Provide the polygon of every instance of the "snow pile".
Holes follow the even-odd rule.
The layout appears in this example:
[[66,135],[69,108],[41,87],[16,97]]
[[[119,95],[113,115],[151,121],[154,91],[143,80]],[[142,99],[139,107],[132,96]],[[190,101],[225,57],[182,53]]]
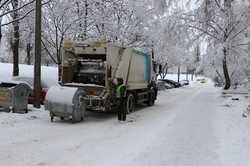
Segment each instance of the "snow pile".
[[[167,74],[165,77],[165,79],[173,80],[174,81],[178,81],[178,74]],[[192,75],[188,75],[188,76],[185,74],[180,74],[180,80],[186,80],[188,77],[188,80],[191,80],[192,78]],[[160,75],[158,78],[159,79],[161,79]],[[194,76],[193,76],[194,79],[196,77]]]
[[[42,82],[43,82],[50,87],[51,86],[56,85],[58,81],[58,69],[55,67],[48,67],[42,66],[41,71],[41,76]],[[0,82],[3,81],[9,81],[13,79],[12,74],[12,64],[6,63],[0,63]],[[19,65],[19,76],[22,77],[26,77],[33,78],[33,73],[34,69],[32,65]]]

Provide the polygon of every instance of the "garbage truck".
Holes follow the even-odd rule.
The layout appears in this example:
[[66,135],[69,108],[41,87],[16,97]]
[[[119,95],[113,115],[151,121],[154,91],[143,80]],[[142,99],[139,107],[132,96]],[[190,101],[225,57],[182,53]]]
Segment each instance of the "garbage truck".
[[[78,88],[85,91],[85,95],[81,97],[81,101],[85,102],[85,110],[105,112],[116,111],[122,107],[126,110],[126,113],[130,113],[134,111],[136,104],[141,103],[147,104],[149,106],[153,106],[157,97],[157,88],[156,84],[157,72],[156,73],[157,68],[152,53],[148,53],[132,48],[126,48],[103,42],[74,42],[67,40],[69,41],[64,41],[62,55],[62,63],[59,70],[59,82],[61,86],[74,88]],[[125,104],[121,105],[118,99],[116,89],[118,80],[120,80],[126,88],[125,94]],[[53,107],[53,103],[51,104],[49,100],[45,101]],[[51,116],[53,116],[52,112]]]

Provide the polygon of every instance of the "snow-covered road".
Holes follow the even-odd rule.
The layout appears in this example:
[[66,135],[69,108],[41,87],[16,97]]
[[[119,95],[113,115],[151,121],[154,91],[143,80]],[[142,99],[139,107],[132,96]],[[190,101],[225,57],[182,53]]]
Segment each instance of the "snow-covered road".
[[245,98],[241,96],[240,101],[233,101],[220,97],[220,91],[209,84],[204,84],[194,83],[192,86],[168,91],[161,93],[155,106],[150,108],[140,108],[134,113],[130,114],[126,123],[122,123],[118,122],[116,116],[112,114],[89,113],[84,123],[72,124],[69,122],[62,122],[58,120],[54,123],[50,123],[48,113],[44,111],[33,111],[26,115],[0,113],[0,165],[17,166],[114,166],[162,166],[214,166],[245,166],[250,164],[250,119],[242,119],[241,114],[247,103]]

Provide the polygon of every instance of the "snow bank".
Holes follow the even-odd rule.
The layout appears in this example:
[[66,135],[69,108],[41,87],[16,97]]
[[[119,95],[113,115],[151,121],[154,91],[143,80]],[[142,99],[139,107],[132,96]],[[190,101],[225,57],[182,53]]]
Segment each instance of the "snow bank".
[[[56,85],[58,81],[58,69],[55,67],[48,67],[42,66],[41,71],[41,76],[42,82],[43,82],[50,87],[51,86]],[[8,81],[12,80],[12,64],[6,63],[0,63],[0,82],[3,81]],[[33,72],[34,70],[33,65],[19,65],[19,72],[20,72],[19,76],[24,77],[33,77]]]
[[[167,74],[165,77],[165,79],[169,79],[174,81],[178,81],[178,74]],[[186,80],[188,77],[188,80],[191,80],[192,76],[193,75],[188,75],[188,76],[187,78],[186,74],[181,74],[180,76],[180,80]],[[161,79],[159,76],[158,79]],[[194,77],[195,79],[195,76]]]

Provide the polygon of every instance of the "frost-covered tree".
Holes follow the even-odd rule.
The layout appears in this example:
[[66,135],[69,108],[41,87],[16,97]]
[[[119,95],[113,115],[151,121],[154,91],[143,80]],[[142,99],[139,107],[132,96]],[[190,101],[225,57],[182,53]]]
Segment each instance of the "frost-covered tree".
[[214,66],[213,67],[218,76],[222,76],[225,83],[224,89],[229,89],[234,78],[241,73],[241,70],[246,67],[237,65],[244,59],[249,52],[245,47],[249,43],[244,36],[248,31],[250,23],[248,2],[239,0],[204,0],[199,3],[199,7],[194,9],[190,12],[185,13],[182,19],[186,21],[187,25],[188,26],[196,31],[198,38],[204,37],[203,41],[207,42],[209,50],[207,54],[204,58],[206,61],[206,65]]
[[68,2],[60,3],[60,0],[55,0],[44,7],[43,32],[43,45],[46,52],[55,63],[60,64],[61,60],[61,53],[62,43],[65,38],[69,38],[77,40],[84,40],[88,39],[95,40],[104,40],[123,46],[131,46],[136,47],[146,45],[146,43],[148,36],[145,32],[145,22],[137,13],[137,8],[131,6],[130,0],[119,0],[115,1],[103,0],[83,0],[85,1],[76,0]]
[[162,75],[163,79],[165,74],[166,75],[169,68],[183,66],[187,66],[190,58],[189,53],[189,44],[187,39],[189,38],[188,34],[188,29],[181,24],[180,20],[173,18],[168,17],[168,18],[163,20],[163,25],[161,25],[162,29],[159,33],[155,32],[157,35],[154,44],[155,42],[155,49],[157,62],[161,64],[163,70]]
[[144,18],[144,26],[147,28],[144,31],[144,36],[146,36],[148,41],[152,42],[154,46],[155,57],[159,65],[160,63],[161,69],[160,77],[164,78],[170,68],[182,66],[189,66],[192,58],[190,55],[191,48],[190,41],[189,43],[191,37],[192,31],[183,24],[183,20],[179,19],[178,17],[181,11],[178,7],[178,3],[174,3],[173,1],[169,1],[169,3],[164,6],[161,6],[160,13],[157,7],[158,6],[153,3],[151,7],[146,11],[144,10],[147,8],[143,7],[144,8],[140,10],[140,14],[143,10],[143,13],[148,12],[149,17]]
[[[42,43],[47,55],[52,59],[55,64],[61,64],[61,51],[63,42],[65,38],[82,38],[82,37],[86,38],[87,34],[87,29],[90,25],[84,25],[85,28],[82,28],[82,23],[84,19],[88,19],[85,14],[80,7],[87,1],[66,1],[68,2],[57,0],[50,3],[44,6],[43,19],[43,36]],[[84,5],[83,7],[88,7],[88,5]]]
[[[13,56],[13,75],[16,76],[19,74],[19,68],[20,52],[19,54],[21,42],[20,41],[22,35],[21,32],[23,30],[19,29],[21,28],[22,19],[23,20],[30,14],[34,11],[34,9],[33,5],[35,1],[36,0],[1,0],[0,3],[0,15],[1,25],[0,23],[1,31],[0,36],[5,35],[8,39],[9,46],[12,52]],[[48,1],[43,3],[47,3],[49,0]]]

